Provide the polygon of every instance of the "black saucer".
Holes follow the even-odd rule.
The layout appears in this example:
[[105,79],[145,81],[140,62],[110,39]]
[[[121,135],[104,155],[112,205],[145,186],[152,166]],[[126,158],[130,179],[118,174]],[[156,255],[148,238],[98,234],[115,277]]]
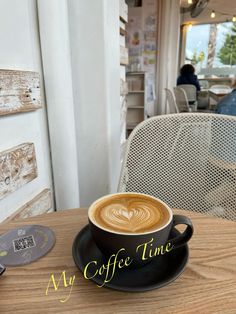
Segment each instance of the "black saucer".
[[[129,267],[125,267],[121,269],[116,268],[115,274],[111,281],[103,286],[105,287],[122,291],[137,292],[150,290],[160,288],[174,281],[183,272],[188,260],[188,245],[183,246],[157,258],[162,258],[161,263],[157,265],[155,258],[145,266],[135,269]],[[92,261],[97,261],[97,269],[103,264],[106,264],[106,260],[99,249],[97,247],[92,238],[89,227],[88,225],[79,232],[74,241],[72,249],[73,258],[75,263],[83,274],[84,269],[87,264]],[[94,281],[97,285],[101,286],[104,281],[105,275],[101,276],[96,276],[90,280]],[[170,236],[171,239],[180,233],[175,229]],[[95,268],[91,266],[93,273],[89,274],[87,270],[87,276],[94,274]]]

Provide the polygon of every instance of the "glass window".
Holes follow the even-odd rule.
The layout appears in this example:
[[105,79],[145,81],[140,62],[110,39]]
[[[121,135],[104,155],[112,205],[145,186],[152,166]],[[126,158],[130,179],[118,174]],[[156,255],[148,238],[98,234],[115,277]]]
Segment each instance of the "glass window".
[[236,23],[230,22],[225,23],[196,25],[188,28],[186,40],[185,63],[190,63],[194,65],[196,69],[196,73],[207,77],[214,76],[218,76],[222,77],[227,76],[236,76]]

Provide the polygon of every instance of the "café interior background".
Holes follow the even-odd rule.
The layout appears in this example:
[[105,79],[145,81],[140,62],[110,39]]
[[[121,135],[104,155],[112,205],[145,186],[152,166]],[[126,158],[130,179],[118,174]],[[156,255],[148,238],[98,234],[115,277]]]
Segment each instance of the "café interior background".
[[[180,10],[187,7],[187,1],[171,0],[155,0],[127,1],[129,8],[125,1],[111,0],[37,0],[0,0],[0,28],[0,55],[1,81],[9,82],[9,86],[3,84],[0,94],[0,103],[6,105],[7,90],[15,84],[24,84],[23,98],[26,103],[29,96],[33,102],[39,99],[31,98],[32,89],[38,88],[36,83],[39,74],[40,106],[26,112],[20,109],[12,114],[11,110],[1,112],[0,123],[1,184],[0,189],[0,221],[19,215],[29,216],[41,213],[68,208],[86,207],[99,197],[106,194],[116,192],[122,160],[122,154],[127,135],[126,125],[127,105],[126,92],[126,71],[145,71],[145,117],[169,113],[163,88],[175,86],[179,67],[184,62],[183,55],[184,47],[183,40],[184,30],[192,23],[213,23],[208,9],[192,22],[189,13]],[[213,0],[209,2],[217,8],[214,23],[224,22],[232,19],[231,13],[228,17],[222,12],[232,12],[232,1]],[[17,89],[15,99],[19,99]],[[25,181],[24,171],[28,173]]]

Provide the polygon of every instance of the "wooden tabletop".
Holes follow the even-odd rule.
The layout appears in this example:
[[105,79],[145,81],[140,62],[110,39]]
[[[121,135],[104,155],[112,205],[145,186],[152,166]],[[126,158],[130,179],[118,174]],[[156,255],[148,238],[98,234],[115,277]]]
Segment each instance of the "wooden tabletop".
[[230,93],[231,93],[232,89],[228,89],[219,88],[215,89],[209,89],[209,92],[215,95],[220,96],[224,96]]
[[222,98],[230,93],[231,93],[232,89],[209,89],[209,96],[215,100],[217,102],[219,102]]
[[[190,257],[188,264],[183,274],[173,283],[158,290],[140,293],[119,292],[105,288],[99,288],[91,281],[85,279],[82,274],[75,266],[71,251],[73,241],[76,235],[87,223],[87,211],[83,209],[73,209],[50,214],[46,214],[19,222],[0,224],[0,233],[4,232],[18,226],[28,224],[39,224],[51,227],[56,235],[56,245],[50,253],[36,262],[25,266],[7,268],[6,272],[0,277],[0,313],[83,313],[89,314],[94,313],[168,313],[201,313],[205,314],[210,313],[233,314],[236,310],[236,226],[234,222],[186,211],[174,210],[175,213],[187,214],[193,221],[195,232],[189,243]],[[68,297],[72,286],[64,287],[62,279],[57,291],[50,286],[47,296],[45,293],[52,273],[57,283],[64,270],[65,272],[67,283],[75,277],[70,297]],[[68,298],[66,302],[59,302]]]

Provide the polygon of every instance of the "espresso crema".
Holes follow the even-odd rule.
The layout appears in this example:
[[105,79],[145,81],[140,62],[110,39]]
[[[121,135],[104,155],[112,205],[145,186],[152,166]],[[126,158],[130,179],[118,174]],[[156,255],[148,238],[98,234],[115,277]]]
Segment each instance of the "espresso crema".
[[170,214],[165,206],[157,200],[152,199],[143,195],[131,194],[123,195],[116,195],[109,198],[98,201],[91,210],[91,218],[101,227],[110,230],[110,231],[130,233],[139,233],[150,232],[162,227],[167,223],[170,217]]

